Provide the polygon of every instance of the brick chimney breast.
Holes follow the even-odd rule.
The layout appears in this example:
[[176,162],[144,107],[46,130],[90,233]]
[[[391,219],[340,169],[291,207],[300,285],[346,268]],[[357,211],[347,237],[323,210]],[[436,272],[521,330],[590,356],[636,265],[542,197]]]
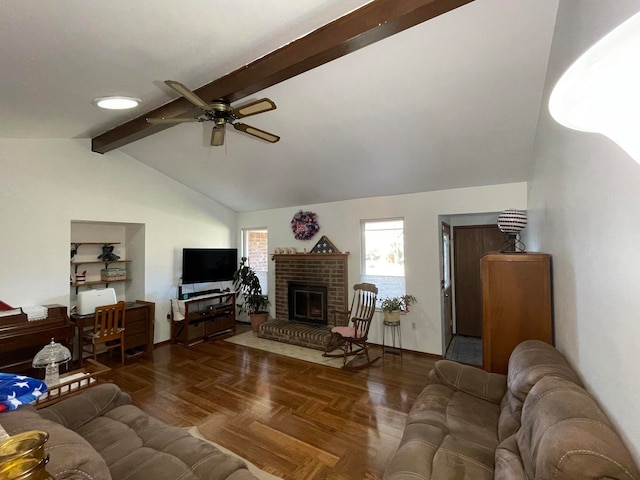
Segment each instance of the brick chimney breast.
[[336,310],[345,312],[348,308],[348,272],[347,261],[348,253],[327,253],[323,254],[307,253],[301,254],[276,254],[272,256],[275,263],[275,315],[278,320],[289,320],[288,289],[289,282],[313,285],[325,285],[327,289],[327,308],[329,313],[328,326],[334,326],[334,320],[332,312]]

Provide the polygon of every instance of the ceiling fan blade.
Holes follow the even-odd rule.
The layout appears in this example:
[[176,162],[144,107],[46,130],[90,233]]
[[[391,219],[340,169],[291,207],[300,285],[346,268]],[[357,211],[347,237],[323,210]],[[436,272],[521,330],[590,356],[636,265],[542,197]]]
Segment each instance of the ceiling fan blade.
[[275,143],[279,141],[280,137],[267,132],[245,124],[241,123],[234,123],[233,125],[235,129],[262,139],[271,143]]
[[265,98],[255,101],[243,106],[233,109],[233,113],[235,117],[239,119],[267,111],[276,109],[277,107],[273,101],[267,98]]
[[146,118],[147,122],[153,124],[174,124],[188,122],[197,122],[201,121],[197,118]]
[[204,110],[209,110],[209,105],[192,91],[185,86],[179,82],[171,80],[166,80],[164,83],[173,89],[185,98],[195,105]]
[[221,146],[224,144],[225,130],[226,130],[224,126],[224,125],[220,127],[215,127],[212,129],[211,144],[213,146]]

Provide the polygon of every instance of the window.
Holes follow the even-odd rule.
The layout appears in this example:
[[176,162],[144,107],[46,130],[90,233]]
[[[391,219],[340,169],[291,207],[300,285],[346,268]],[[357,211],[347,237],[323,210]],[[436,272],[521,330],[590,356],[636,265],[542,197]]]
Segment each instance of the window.
[[404,247],[404,219],[386,219],[382,220],[361,220],[362,240],[361,281],[375,284],[378,288],[378,298],[381,299],[388,296],[400,296],[405,294]]
[[243,229],[242,256],[247,257],[249,265],[254,269],[260,280],[263,294],[268,294],[268,267],[269,263],[268,246],[268,233],[266,228],[258,229]]

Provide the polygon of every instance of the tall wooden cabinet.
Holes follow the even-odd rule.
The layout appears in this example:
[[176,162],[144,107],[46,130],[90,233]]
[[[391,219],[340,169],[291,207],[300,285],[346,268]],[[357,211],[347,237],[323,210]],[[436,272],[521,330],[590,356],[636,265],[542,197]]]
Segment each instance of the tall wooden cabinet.
[[486,371],[506,374],[510,354],[518,344],[527,339],[536,339],[553,344],[552,294],[551,281],[551,255],[539,253],[491,253],[484,256],[481,261],[482,275],[483,329],[483,366]]

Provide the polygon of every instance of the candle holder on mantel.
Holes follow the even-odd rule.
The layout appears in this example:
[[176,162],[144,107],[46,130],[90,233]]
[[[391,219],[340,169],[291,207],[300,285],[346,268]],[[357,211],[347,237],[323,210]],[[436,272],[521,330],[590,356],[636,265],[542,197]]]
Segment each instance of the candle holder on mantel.
[[527,216],[526,211],[513,209],[508,209],[499,214],[497,223],[499,228],[505,235],[505,242],[502,244],[500,252],[503,253],[525,253],[526,245],[520,240],[520,232],[524,229],[527,224]]

